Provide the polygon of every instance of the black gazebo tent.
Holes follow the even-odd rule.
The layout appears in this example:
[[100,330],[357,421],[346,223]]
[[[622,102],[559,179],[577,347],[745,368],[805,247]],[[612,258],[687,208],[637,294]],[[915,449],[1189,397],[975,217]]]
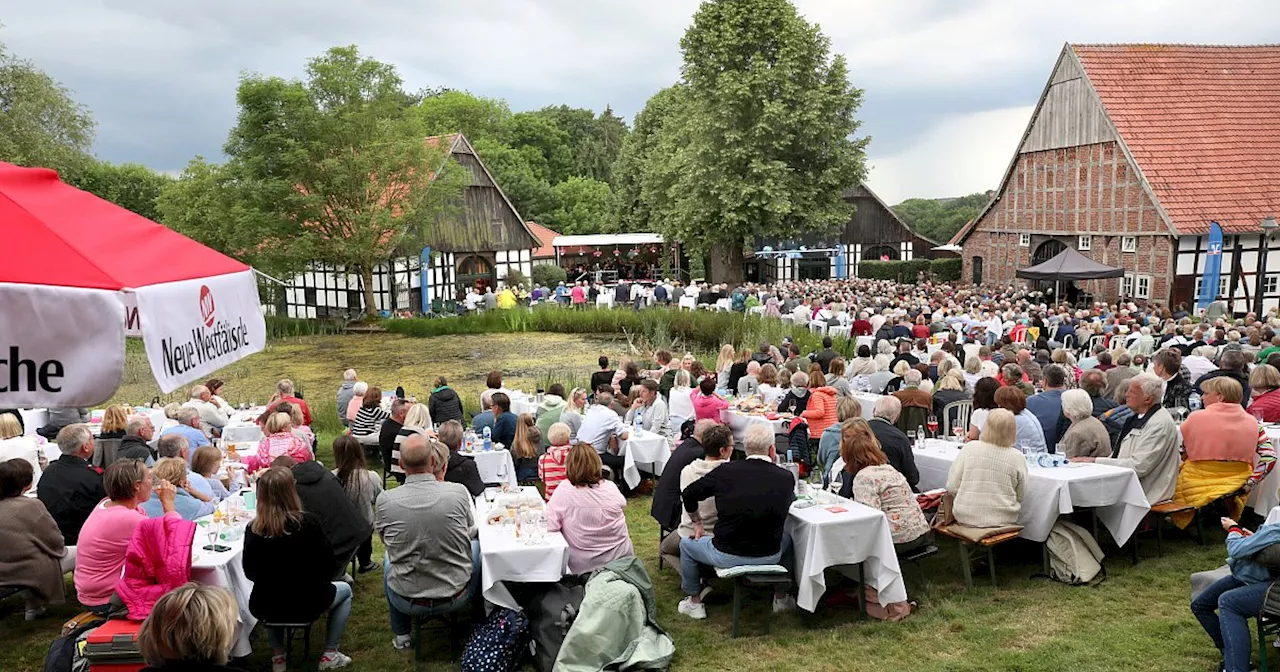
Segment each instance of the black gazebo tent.
[[1126,274],[1123,268],[1113,267],[1093,261],[1071,248],[1067,248],[1056,256],[1038,265],[1015,271],[1018,278],[1056,282],[1122,277]]

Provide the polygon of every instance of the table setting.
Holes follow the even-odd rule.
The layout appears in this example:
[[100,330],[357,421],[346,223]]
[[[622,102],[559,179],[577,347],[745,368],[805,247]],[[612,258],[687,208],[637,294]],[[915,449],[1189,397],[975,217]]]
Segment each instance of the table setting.
[[464,444],[457,453],[475,461],[481,480],[487,484],[495,483],[516,486],[518,482],[513,460],[509,451],[500,443],[487,443],[488,439],[481,440],[471,432],[467,432],[464,436]]
[[628,486],[635,489],[641,481],[640,470],[641,466],[656,476],[660,476],[671,453],[671,449],[666,437],[657,433],[637,427],[632,427],[626,440],[621,441],[620,451],[624,458],[623,476]]
[[481,553],[481,587],[484,598],[493,604],[516,610],[520,608],[503,582],[555,582],[568,573],[569,547],[560,533],[546,531],[545,504],[536,487],[518,488],[487,488],[483,494],[474,500],[475,516]]
[[765,404],[757,394],[740,398],[730,398],[730,406],[721,412],[721,420],[732,430],[735,442],[741,443],[748,425],[755,424],[768,424],[775,434],[786,434],[789,430],[789,423],[795,416],[790,413],[777,413],[775,404]]
[[197,529],[192,542],[192,559],[191,580],[204,585],[219,586],[231,592],[238,606],[238,621],[231,652],[234,657],[246,656],[252,651],[249,636],[257,622],[250,612],[248,607],[253,585],[244,574],[242,557],[246,527],[256,515],[256,492],[250,489],[242,489],[219,504],[214,513],[196,520]]

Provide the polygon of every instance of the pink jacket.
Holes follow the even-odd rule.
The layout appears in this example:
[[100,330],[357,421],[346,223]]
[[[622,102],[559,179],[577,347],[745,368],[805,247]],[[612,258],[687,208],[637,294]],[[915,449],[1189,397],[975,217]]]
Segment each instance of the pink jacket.
[[128,608],[128,615],[131,620],[142,621],[149,615],[157,600],[166,593],[190,581],[192,544],[196,529],[195,522],[185,520],[175,514],[167,514],[159,518],[144,520],[138,525],[130,539],[125,559],[123,574],[116,587],[116,592]]
[[313,459],[309,448],[302,440],[292,433],[278,433],[266,436],[261,440],[256,454],[244,457],[242,460],[248,472],[252,473],[262,469],[268,468],[273,460],[282,455],[288,455],[297,462],[305,462]]
[[698,391],[694,391],[691,396],[691,400],[695,413],[696,420],[709,419],[718,422],[722,422],[721,412],[728,407],[728,402],[715,395],[705,395]]

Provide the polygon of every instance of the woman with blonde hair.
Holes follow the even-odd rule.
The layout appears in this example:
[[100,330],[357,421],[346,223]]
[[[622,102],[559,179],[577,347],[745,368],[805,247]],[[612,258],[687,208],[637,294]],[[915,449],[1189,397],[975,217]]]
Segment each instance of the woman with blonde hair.
[[767,406],[771,406],[779,402],[786,393],[785,389],[778,385],[778,371],[774,364],[768,363],[762,366],[758,378],[759,383],[757,389],[763,403]]
[[979,357],[967,357],[965,361],[963,369],[964,371],[963,375],[966,385],[968,391],[972,392],[978,380],[982,377],[980,372],[983,362]]
[[692,401],[692,395],[694,391],[692,384],[692,377],[688,371],[682,370],[676,373],[673,387],[669,390],[668,401],[668,410],[670,426],[673,432],[679,432],[681,426],[686,422],[695,418],[695,412]]
[[203,672],[236,672],[235,668],[227,667],[238,620],[238,607],[230,592],[223,588],[203,585],[191,582],[167,592],[158,599],[138,632],[137,644],[150,672],[189,672],[194,669]]
[[987,414],[980,440],[968,442],[963,446],[949,470],[946,488],[954,497],[952,512],[958,524],[980,528],[996,528],[1016,525],[1028,478],[1026,460],[1022,453],[1013,447],[1017,439],[1017,423],[1013,413],[1003,408],[995,408]]
[[40,476],[48,464],[47,456],[38,443],[35,436],[24,436],[23,429],[15,415],[6,413],[0,413],[0,462],[12,459],[22,459],[30,463],[33,469],[33,487],[37,487]]
[[718,377],[717,386],[722,388],[727,386],[729,368],[733,365],[736,355],[736,348],[731,344],[723,344],[718,355],[715,366],[715,371]]
[[[271,467],[258,479],[256,519],[246,528],[242,558],[245,576],[254,583],[249,602],[249,611],[261,621],[280,623],[311,623],[328,612],[325,648],[319,663],[320,670],[339,668],[351,663],[351,659],[337,649],[351,610],[352,589],[347,583],[331,581],[332,567],[329,562],[316,560],[334,557],[332,547],[318,518],[303,511],[297,492],[293,473],[285,467]],[[286,652],[281,629],[266,628],[273,652],[272,665],[273,672],[285,670]]]
[[391,475],[400,483],[404,482],[406,475],[400,463],[400,447],[404,440],[415,434],[422,434],[430,438],[436,438],[436,433],[432,427],[432,420],[427,404],[415,403],[410,406],[407,412],[402,426],[395,437],[389,458]]
[[[1247,410],[1250,414],[1264,422],[1280,422],[1280,371],[1268,364],[1260,364],[1253,369],[1249,376],[1249,384],[1251,395],[1251,400]],[[4,436],[1,429],[0,436]]]
[[289,414],[277,412],[268,417],[264,427],[264,437],[260,442],[256,453],[247,457],[243,460],[249,473],[253,473],[268,467],[274,459],[283,455],[287,455],[299,463],[312,459],[311,448],[292,432],[293,422]]
[[191,457],[191,471],[205,478],[211,489],[211,494],[214,500],[219,502],[225,500],[232,494],[239,491],[242,485],[240,481],[235,479],[229,479],[230,490],[217,475],[218,471],[222,464],[223,456],[221,450],[211,445],[198,447]]
[[[216,500],[204,501],[198,499],[193,488],[188,481],[188,470],[185,461],[179,456],[159,459],[151,471],[154,482],[166,482],[176,487],[176,495],[173,501],[173,509],[185,520],[193,520],[213,513],[217,505]],[[139,505],[149,518],[157,518],[163,516],[167,510],[160,498],[160,490],[152,487],[149,499]]]
[[570,393],[564,409],[561,414],[560,421],[569,427],[571,440],[576,441],[577,430],[581,427],[586,413],[586,408],[589,391],[575,386]]
[[127,408],[118,404],[108,406],[105,410],[104,416],[101,425],[98,439],[119,439],[125,436],[129,412]]
[[541,433],[535,423],[533,416],[528,413],[522,413],[517,418],[515,436],[511,452],[515,467],[518,482],[524,484],[538,480],[538,448],[541,442]]
[[634,554],[625,518],[626,500],[613,482],[602,477],[602,461],[593,447],[586,443],[578,443],[570,449],[565,464],[565,480],[555,490],[546,507],[547,531],[561,532],[569,549],[569,571],[574,574],[584,574],[604,566],[616,559]]

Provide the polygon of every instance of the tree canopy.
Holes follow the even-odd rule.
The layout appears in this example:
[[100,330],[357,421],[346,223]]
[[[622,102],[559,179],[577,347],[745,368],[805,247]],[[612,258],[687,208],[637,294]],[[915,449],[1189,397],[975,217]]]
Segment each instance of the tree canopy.
[[945,244],[970,220],[976,217],[989,200],[986,194],[980,192],[961,197],[938,199],[912,198],[892,207],[892,210],[921,236]]
[[12,54],[0,42],[0,160],[25,166],[46,167],[62,172],[74,171],[92,161],[91,148],[94,138],[95,124],[88,109],[74,100],[70,90],[31,63]]

